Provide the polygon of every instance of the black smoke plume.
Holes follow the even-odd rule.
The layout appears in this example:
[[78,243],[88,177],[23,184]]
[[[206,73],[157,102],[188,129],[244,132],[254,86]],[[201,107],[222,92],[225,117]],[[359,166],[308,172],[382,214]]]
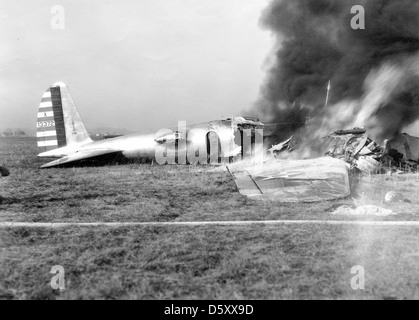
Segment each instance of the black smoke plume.
[[[282,123],[298,123],[302,126],[306,118],[329,114],[325,109],[325,100],[328,80],[332,81],[328,108],[333,108],[334,104],[344,100],[360,99],[365,93],[364,82],[371,70],[377,69],[386,62],[396,64],[419,52],[419,0],[274,0],[263,12],[261,24],[275,34],[277,45],[273,64],[269,69],[266,81],[262,86],[260,100],[257,104],[257,113],[260,118]],[[392,135],[419,118],[419,80],[417,75],[410,75],[409,81],[388,101],[378,109],[374,115],[383,126],[388,127],[385,134]],[[353,5],[362,5],[365,9],[365,29],[351,29],[351,19],[356,15],[350,11]]]

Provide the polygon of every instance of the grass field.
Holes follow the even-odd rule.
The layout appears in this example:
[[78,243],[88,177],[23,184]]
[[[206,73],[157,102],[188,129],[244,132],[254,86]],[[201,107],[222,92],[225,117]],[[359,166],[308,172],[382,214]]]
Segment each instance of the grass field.
[[[329,299],[371,299],[419,299],[419,232],[417,227],[368,227],[362,226],[284,225],[268,226],[257,225],[253,226],[157,227],[72,227],[55,229],[39,228],[0,228],[0,299],[77,299],[81,298],[130,299],[221,299]],[[330,215],[331,211],[339,205],[352,203],[351,199],[311,204],[285,204],[249,200],[239,194],[231,177],[222,167],[184,166],[162,166],[136,163],[95,167],[39,169],[40,165],[47,161],[38,159],[35,140],[28,138],[2,138],[0,142],[0,164],[9,167],[11,175],[0,180],[0,195],[4,198],[0,207],[0,222],[114,222],[244,220],[304,219],[329,220],[418,220],[419,207],[418,174],[394,176],[360,176],[356,192],[361,204],[374,204],[391,209],[399,215],[385,217],[353,217]],[[49,283],[52,276],[49,272],[53,264],[65,267],[66,291],[51,290]],[[366,273],[365,290],[352,290],[350,267],[362,264]],[[410,202],[383,204],[384,194],[390,190],[401,192]]]

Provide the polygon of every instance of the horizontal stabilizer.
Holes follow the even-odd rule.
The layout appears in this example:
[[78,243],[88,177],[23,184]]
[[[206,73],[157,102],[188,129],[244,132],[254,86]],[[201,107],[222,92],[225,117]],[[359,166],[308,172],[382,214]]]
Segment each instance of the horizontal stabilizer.
[[99,156],[106,155],[114,153],[118,153],[122,151],[121,150],[109,149],[92,149],[90,150],[86,150],[77,152],[56,160],[52,161],[41,166],[41,168],[46,168],[61,165],[72,162],[77,161],[84,160]]

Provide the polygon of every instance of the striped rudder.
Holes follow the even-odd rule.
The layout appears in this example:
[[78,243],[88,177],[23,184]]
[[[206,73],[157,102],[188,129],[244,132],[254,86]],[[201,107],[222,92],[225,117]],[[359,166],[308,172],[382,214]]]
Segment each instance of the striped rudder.
[[61,97],[59,87],[51,87],[44,93],[39,107],[37,119],[37,142],[39,153],[66,146],[66,138],[64,120],[64,116],[61,101]]
[[37,140],[39,152],[41,153],[59,148],[90,142],[91,140],[77,110],[73,100],[65,84],[60,82],[53,85],[44,93],[39,107],[37,125]]

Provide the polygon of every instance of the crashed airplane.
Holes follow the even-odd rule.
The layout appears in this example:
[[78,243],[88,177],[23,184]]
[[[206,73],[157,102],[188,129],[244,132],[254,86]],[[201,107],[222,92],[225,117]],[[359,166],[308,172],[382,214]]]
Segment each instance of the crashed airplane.
[[[263,163],[263,130],[264,124],[257,119],[252,118],[236,117],[188,126],[184,123],[179,123],[176,129],[163,129],[151,134],[136,133],[97,141],[91,139],[83,123],[67,88],[64,83],[56,83],[45,91],[39,107],[37,125],[37,138],[39,157],[58,158],[41,166],[44,168],[72,164],[78,161],[82,161],[109,156],[121,155],[128,159],[137,158],[148,158],[160,164],[181,164],[234,163],[229,168],[241,193],[251,198],[275,200],[283,202],[318,201],[329,200],[348,196],[350,194],[348,170],[344,162],[336,159],[329,158],[295,161],[277,161],[269,163]],[[246,159],[246,156],[258,162],[244,168],[234,166],[236,160]]]
[[[263,147],[263,124],[257,119],[240,117],[236,117],[188,126],[184,122],[180,122],[177,129],[165,129],[149,134],[136,133],[97,141],[92,140],[82,121],[67,87],[64,83],[58,82],[47,89],[43,95],[39,108],[37,122],[37,143],[39,152],[38,156],[48,158],[59,158],[43,165],[42,168],[54,167],[97,158],[121,155],[129,159],[138,158],[154,160],[160,164],[196,164],[217,163],[221,161],[231,161],[233,157],[240,157],[247,154],[251,154],[255,145]],[[253,150],[259,154],[263,150]]]

